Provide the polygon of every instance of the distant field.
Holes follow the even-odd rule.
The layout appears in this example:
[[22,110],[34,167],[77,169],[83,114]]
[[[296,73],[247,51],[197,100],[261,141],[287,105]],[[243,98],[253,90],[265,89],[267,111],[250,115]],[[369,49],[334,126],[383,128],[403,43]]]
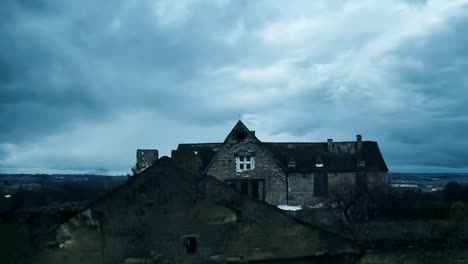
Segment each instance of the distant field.
[[0,174],[0,214],[18,207],[38,207],[54,203],[77,202],[93,200],[122,184],[128,179],[127,176],[110,176],[88,175],[52,175]]
[[[0,195],[9,195],[13,194],[20,189],[27,192],[43,192],[51,194],[56,197],[59,193],[68,194],[77,194],[73,200],[81,200],[83,195],[87,195],[87,198],[91,198],[108,191],[122,184],[127,180],[127,176],[111,176],[89,175],[47,175],[43,174],[39,175],[23,174],[0,174]],[[397,188],[420,189],[423,191],[437,191],[443,189],[446,184],[451,181],[456,181],[464,184],[468,184],[468,173],[459,174],[447,173],[388,173],[388,183]]]
[[435,191],[443,189],[446,184],[451,181],[455,181],[464,184],[468,184],[468,173],[457,174],[449,173],[433,173],[435,174],[427,173],[388,173],[388,181],[393,187],[406,188],[421,189],[421,191]]

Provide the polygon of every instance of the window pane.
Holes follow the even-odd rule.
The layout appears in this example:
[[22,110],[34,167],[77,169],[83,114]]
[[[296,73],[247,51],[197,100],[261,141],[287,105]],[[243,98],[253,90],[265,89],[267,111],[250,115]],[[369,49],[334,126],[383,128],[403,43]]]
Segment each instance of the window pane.
[[242,183],[241,181],[241,192],[247,194],[248,194],[248,182],[243,181]]
[[251,157],[246,157],[245,159],[246,161],[250,161],[251,159]]
[[252,196],[258,199],[259,197],[259,183],[255,181],[253,181],[252,184]]
[[183,245],[187,254],[195,254],[196,252],[197,246],[197,242],[195,237],[188,237],[183,239]]
[[249,170],[251,169],[251,164],[249,163],[246,164],[246,169]]
[[244,163],[240,163],[239,166],[240,170],[244,170]]
[[314,177],[314,196],[320,197],[327,196],[328,194],[328,179],[327,174],[315,174]]

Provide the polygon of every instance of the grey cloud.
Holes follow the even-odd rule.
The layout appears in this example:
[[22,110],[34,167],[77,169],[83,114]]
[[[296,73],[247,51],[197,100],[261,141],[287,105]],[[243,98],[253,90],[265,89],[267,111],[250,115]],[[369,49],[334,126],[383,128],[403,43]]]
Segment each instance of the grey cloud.
[[[300,46],[267,43],[262,37],[261,32],[273,23],[294,18],[311,18],[316,10],[313,3],[281,5],[266,1],[198,1],[187,6],[187,16],[178,21],[160,23],[151,5],[161,2],[116,1],[108,2],[102,1],[4,0],[0,6],[0,141],[22,145],[67,131],[74,125],[98,122],[109,122],[128,112],[149,111],[163,115],[169,120],[192,125],[216,126],[237,119],[238,114],[251,114],[276,121],[276,127],[265,129],[272,135],[286,134],[301,138],[313,133],[330,133],[322,136],[339,135],[353,141],[355,133],[362,133],[370,140],[378,140],[390,166],[436,166],[458,168],[468,166],[462,156],[468,156],[468,145],[460,139],[468,132],[466,108],[468,79],[465,73],[468,62],[468,37],[462,33],[468,25],[466,16],[448,17],[445,26],[417,37],[404,39],[398,47],[391,49],[372,65],[383,76],[380,85],[404,98],[414,98],[414,104],[403,107],[379,107],[377,99],[385,99],[386,93],[377,98],[368,93],[370,85],[375,85],[364,78],[372,78],[374,69],[356,69],[352,59],[359,60],[360,52],[365,53],[367,43],[385,34],[386,27],[364,30],[343,25],[340,31],[306,38]],[[303,83],[295,84],[289,80],[263,84],[235,78],[237,74],[251,67],[264,69],[282,59],[291,57],[298,60],[286,68]],[[298,92],[260,100],[258,104],[248,104],[249,95],[259,90],[286,89],[288,85],[298,85]],[[213,77],[205,72],[231,66],[239,71]],[[64,169],[74,165],[68,155],[58,158],[57,166]],[[99,165],[80,157],[79,170]],[[335,67],[312,76],[312,68],[318,65]],[[359,25],[378,22],[366,20],[365,15],[348,23]],[[339,9],[343,1],[337,1],[325,8],[326,13]],[[226,41],[227,33],[240,31],[237,41]],[[358,71],[364,79],[351,77],[352,71]],[[426,1],[408,1],[424,8]],[[5,148],[0,151],[0,160],[10,152]],[[398,147],[407,148],[403,152]]]

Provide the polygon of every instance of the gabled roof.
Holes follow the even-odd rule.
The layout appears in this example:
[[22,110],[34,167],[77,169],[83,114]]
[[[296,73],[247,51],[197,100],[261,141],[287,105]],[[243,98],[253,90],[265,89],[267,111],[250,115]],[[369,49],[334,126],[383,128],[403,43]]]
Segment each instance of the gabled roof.
[[242,140],[241,136],[242,137],[246,137],[248,133],[249,134],[251,135],[259,142],[261,141],[257,138],[256,137],[254,133],[247,128],[243,122],[239,120],[228,135],[227,136],[224,142],[225,143],[231,138],[238,138]]
[[[264,142],[263,145],[268,148],[283,165],[287,168],[290,161],[294,161],[296,167],[288,168],[288,172],[349,172],[358,171],[357,160],[365,160],[365,167],[359,168],[362,171],[376,171],[387,172],[388,170],[376,142],[370,141],[362,141],[362,149],[360,153],[347,151],[338,149],[340,145],[352,145],[356,142],[333,142],[337,148],[333,151],[328,151],[327,143],[284,143]],[[323,164],[323,167],[317,167],[316,164]]]
[[[310,172],[345,172],[366,171],[389,172],[376,141],[362,141],[362,149],[358,152],[355,141],[337,142],[333,142],[333,151],[328,151],[328,142],[262,142],[239,120],[226,138],[223,143],[207,143],[185,144],[179,144],[177,151],[193,151],[201,162],[200,172],[205,171],[222,145],[227,143],[228,139],[232,138],[241,137],[247,133],[252,134],[258,142],[269,150],[284,168],[291,172],[299,172],[303,173]],[[365,167],[357,167],[357,161],[365,161]],[[289,162],[295,162],[295,167],[288,167]],[[323,163],[323,167],[315,165]]]
[[177,150],[177,151],[181,151],[185,152],[192,151],[199,158],[200,162],[201,162],[199,171],[201,172],[205,171],[205,170],[213,158],[216,153],[219,149],[221,147],[222,143],[199,143],[197,144],[179,144]]

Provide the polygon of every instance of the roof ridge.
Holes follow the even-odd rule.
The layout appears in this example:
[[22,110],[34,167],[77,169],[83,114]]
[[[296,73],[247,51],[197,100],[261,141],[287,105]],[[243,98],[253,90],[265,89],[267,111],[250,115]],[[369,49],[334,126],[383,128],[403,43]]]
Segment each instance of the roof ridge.
[[221,142],[216,142],[208,143],[204,142],[202,143],[180,143],[177,145],[207,145],[220,144],[224,144]]
[[[270,144],[326,144],[327,142],[325,141],[323,142],[263,142],[261,143]],[[333,141],[333,143],[354,143],[357,141]],[[364,142],[377,142],[375,141],[365,140],[367,141],[361,141]]]

